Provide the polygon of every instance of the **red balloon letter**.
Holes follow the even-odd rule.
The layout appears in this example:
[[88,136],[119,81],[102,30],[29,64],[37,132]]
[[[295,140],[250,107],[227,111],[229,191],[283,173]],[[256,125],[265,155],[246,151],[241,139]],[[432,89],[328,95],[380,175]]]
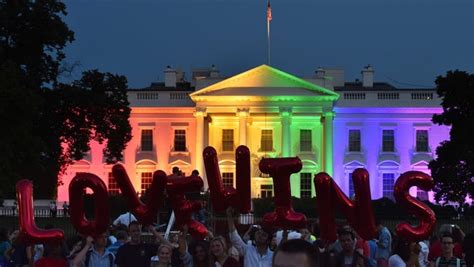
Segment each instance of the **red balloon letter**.
[[[78,173],[72,180],[69,186],[69,194],[70,206],[71,222],[76,230],[83,235],[97,236],[104,233],[107,229],[109,224],[109,219],[108,196],[106,185],[98,176],[90,173]],[[85,216],[83,198],[86,188],[92,189],[94,198],[94,220],[92,221],[87,220]]]
[[317,198],[317,205],[320,215],[321,238],[325,240],[332,241],[336,240],[335,207],[339,207],[349,223],[360,236],[365,240],[369,240],[376,236],[376,230],[373,209],[371,205],[371,197],[369,179],[369,173],[364,169],[356,169],[353,173],[353,180],[355,192],[355,200],[351,201],[341,190],[333,180],[327,173],[320,173],[315,176],[314,181]]
[[173,210],[175,214],[177,228],[179,228],[186,224],[188,227],[190,234],[195,238],[202,240],[207,236],[208,232],[205,226],[191,218],[193,212],[198,212],[202,207],[200,202],[194,201],[186,200],[185,193],[192,192],[199,192],[203,185],[202,177],[196,176],[187,176],[189,177],[168,178],[168,182],[166,187]]
[[147,225],[152,224],[155,220],[161,204],[163,203],[164,191],[167,180],[166,174],[160,170],[154,172],[153,179],[150,189],[149,199],[146,205],[140,201],[132,184],[123,166],[118,164],[113,166],[112,172],[122,193],[126,198],[132,212],[142,224]]
[[270,175],[273,179],[275,195],[274,199],[275,207],[275,212],[265,214],[262,221],[263,226],[267,228],[272,228],[295,229],[306,228],[306,218],[303,214],[294,212],[292,205],[291,196],[290,175],[299,172],[302,168],[302,163],[300,159],[296,157],[292,158],[265,158],[260,161],[259,168],[262,172]]
[[227,207],[231,206],[237,209],[242,213],[249,213],[251,209],[250,186],[250,154],[249,149],[245,146],[239,146],[236,150],[236,190],[232,187],[224,188],[219,167],[216,150],[212,147],[206,147],[203,152],[203,157],[205,165],[205,168],[210,190],[210,197],[214,211],[221,213],[225,212]]
[[436,223],[436,218],[434,212],[425,204],[410,196],[408,192],[410,187],[415,186],[429,192],[434,186],[433,178],[424,173],[416,171],[410,171],[401,175],[397,180],[395,184],[394,193],[397,202],[403,205],[407,210],[409,214],[413,214],[420,220],[420,224],[418,226],[414,227],[407,223],[401,223],[397,225],[396,230],[398,235],[412,241],[417,241],[427,239],[433,231]]
[[20,234],[19,238],[23,241],[28,244],[32,244],[45,243],[55,242],[60,243],[64,238],[64,231],[57,229],[45,230],[39,229],[36,225],[34,220],[33,201],[33,185],[31,181],[27,180],[20,180],[16,185],[17,198],[19,209],[19,218]]

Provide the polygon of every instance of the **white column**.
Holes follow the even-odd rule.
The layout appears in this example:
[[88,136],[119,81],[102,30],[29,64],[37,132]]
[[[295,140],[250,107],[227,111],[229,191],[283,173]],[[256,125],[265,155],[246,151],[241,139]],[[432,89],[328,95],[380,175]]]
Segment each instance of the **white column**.
[[195,163],[195,167],[199,172],[204,181],[204,188],[206,189],[208,188],[208,184],[206,176],[204,167],[203,154],[202,155],[204,148],[204,124],[205,108],[196,107],[196,112],[195,110],[194,115],[196,118],[196,140]]
[[237,114],[239,118],[239,145],[243,145],[247,146],[247,120],[249,113],[249,109],[247,108],[240,108],[238,109],[237,110]]
[[333,174],[333,124],[334,112],[330,111],[331,112],[325,112],[324,115],[324,138],[325,148],[324,159],[325,157],[324,164],[324,171],[330,175],[332,176]]
[[291,128],[290,130],[291,122],[291,108],[289,107],[282,107],[284,108],[280,108],[281,121],[282,127],[282,157],[290,157],[291,155]]

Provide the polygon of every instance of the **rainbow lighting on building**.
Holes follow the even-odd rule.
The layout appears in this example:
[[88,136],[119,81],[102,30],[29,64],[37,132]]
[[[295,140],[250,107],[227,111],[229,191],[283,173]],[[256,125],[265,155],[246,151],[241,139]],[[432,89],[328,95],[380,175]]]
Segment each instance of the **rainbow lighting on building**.
[[[313,77],[301,78],[266,65],[262,65],[231,77],[223,78],[215,67],[192,70],[192,81],[185,81],[183,72],[168,67],[164,72],[165,81],[153,83],[148,88],[129,90],[128,95],[132,110],[130,118],[133,137],[125,149],[123,163],[137,192],[142,193],[150,186],[153,172],[159,169],[169,173],[176,166],[188,175],[195,169],[199,171],[207,186],[203,164],[202,151],[207,146],[213,146],[217,152],[224,185],[235,186],[235,149],[240,145],[247,145],[251,151],[252,197],[271,197],[273,193],[272,179],[259,171],[258,164],[263,157],[286,157],[297,156],[303,161],[303,170],[291,177],[292,195],[296,197],[310,197],[316,195],[312,179],[317,172],[328,172],[348,195],[353,195],[351,175],[354,169],[364,167],[370,172],[372,198],[392,197],[393,185],[400,174],[410,170],[418,170],[429,174],[428,163],[435,156],[434,152],[439,143],[449,138],[449,128],[432,124],[431,119],[433,114],[442,112],[440,101],[434,89],[398,89],[387,83],[374,82],[374,69],[369,66],[363,68],[361,81],[345,82],[343,70],[318,68]],[[72,178],[77,172],[91,172],[103,178],[111,195],[120,192],[111,172],[111,165],[107,165],[102,154],[103,145],[92,143],[90,151],[85,158],[69,166],[62,178],[63,184],[58,189],[58,201],[68,201],[67,189]],[[423,199],[433,200],[432,194],[412,189],[411,194]]]

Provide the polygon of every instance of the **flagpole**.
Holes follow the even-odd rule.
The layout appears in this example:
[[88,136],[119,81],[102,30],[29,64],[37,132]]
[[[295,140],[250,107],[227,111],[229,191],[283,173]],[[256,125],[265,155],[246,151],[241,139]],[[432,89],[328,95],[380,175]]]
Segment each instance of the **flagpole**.
[[272,19],[272,13],[270,4],[270,0],[268,0],[267,5],[267,54],[267,63],[270,67],[271,61],[271,40],[270,27],[270,23]]
[[268,55],[268,64],[270,67],[271,63],[271,47],[270,24],[270,20],[267,19],[267,41],[268,49],[267,47]]

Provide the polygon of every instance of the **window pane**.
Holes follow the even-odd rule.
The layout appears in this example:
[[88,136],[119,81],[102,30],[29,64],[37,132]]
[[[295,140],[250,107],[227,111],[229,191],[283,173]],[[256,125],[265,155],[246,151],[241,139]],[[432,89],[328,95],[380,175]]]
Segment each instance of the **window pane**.
[[416,151],[419,152],[428,152],[428,131],[426,130],[417,130],[416,133]]
[[147,189],[151,186],[152,180],[152,172],[145,172],[141,173],[141,193],[144,194]]
[[300,197],[303,198],[311,198],[311,173],[300,173]]
[[385,152],[394,152],[394,130],[383,130],[383,138],[382,151]]
[[312,131],[310,130],[300,130],[300,151],[304,151],[307,152],[312,151]]
[[273,151],[273,137],[272,130],[262,130],[261,133],[261,151]]
[[223,129],[222,134],[222,150],[225,151],[233,151],[234,149],[234,130],[232,129]]
[[174,143],[174,151],[186,151],[186,131],[184,130],[175,130]]
[[109,172],[108,175],[108,191],[110,195],[116,195],[120,194],[120,190],[116,181],[116,180],[112,174],[112,172]]
[[349,186],[349,198],[353,198],[354,194],[355,196],[355,191],[353,181],[353,173],[349,173],[349,182],[348,180]]
[[273,185],[262,185],[260,186],[261,190],[261,198],[271,198],[273,195]]
[[223,172],[222,175],[223,186],[226,187],[233,187],[234,174],[231,172]]
[[349,130],[349,151],[352,152],[360,152],[361,150],[361,137],[360,130]]
[[148,129],[141,131],[141,150],[144,151],[152,151],[153,149],[153,140],[152,135],[153,137],[153,131]]
[[393,173],[383,173],[383,197],[394,199],[393,192],[394,185],[395,179],[395,174]]

